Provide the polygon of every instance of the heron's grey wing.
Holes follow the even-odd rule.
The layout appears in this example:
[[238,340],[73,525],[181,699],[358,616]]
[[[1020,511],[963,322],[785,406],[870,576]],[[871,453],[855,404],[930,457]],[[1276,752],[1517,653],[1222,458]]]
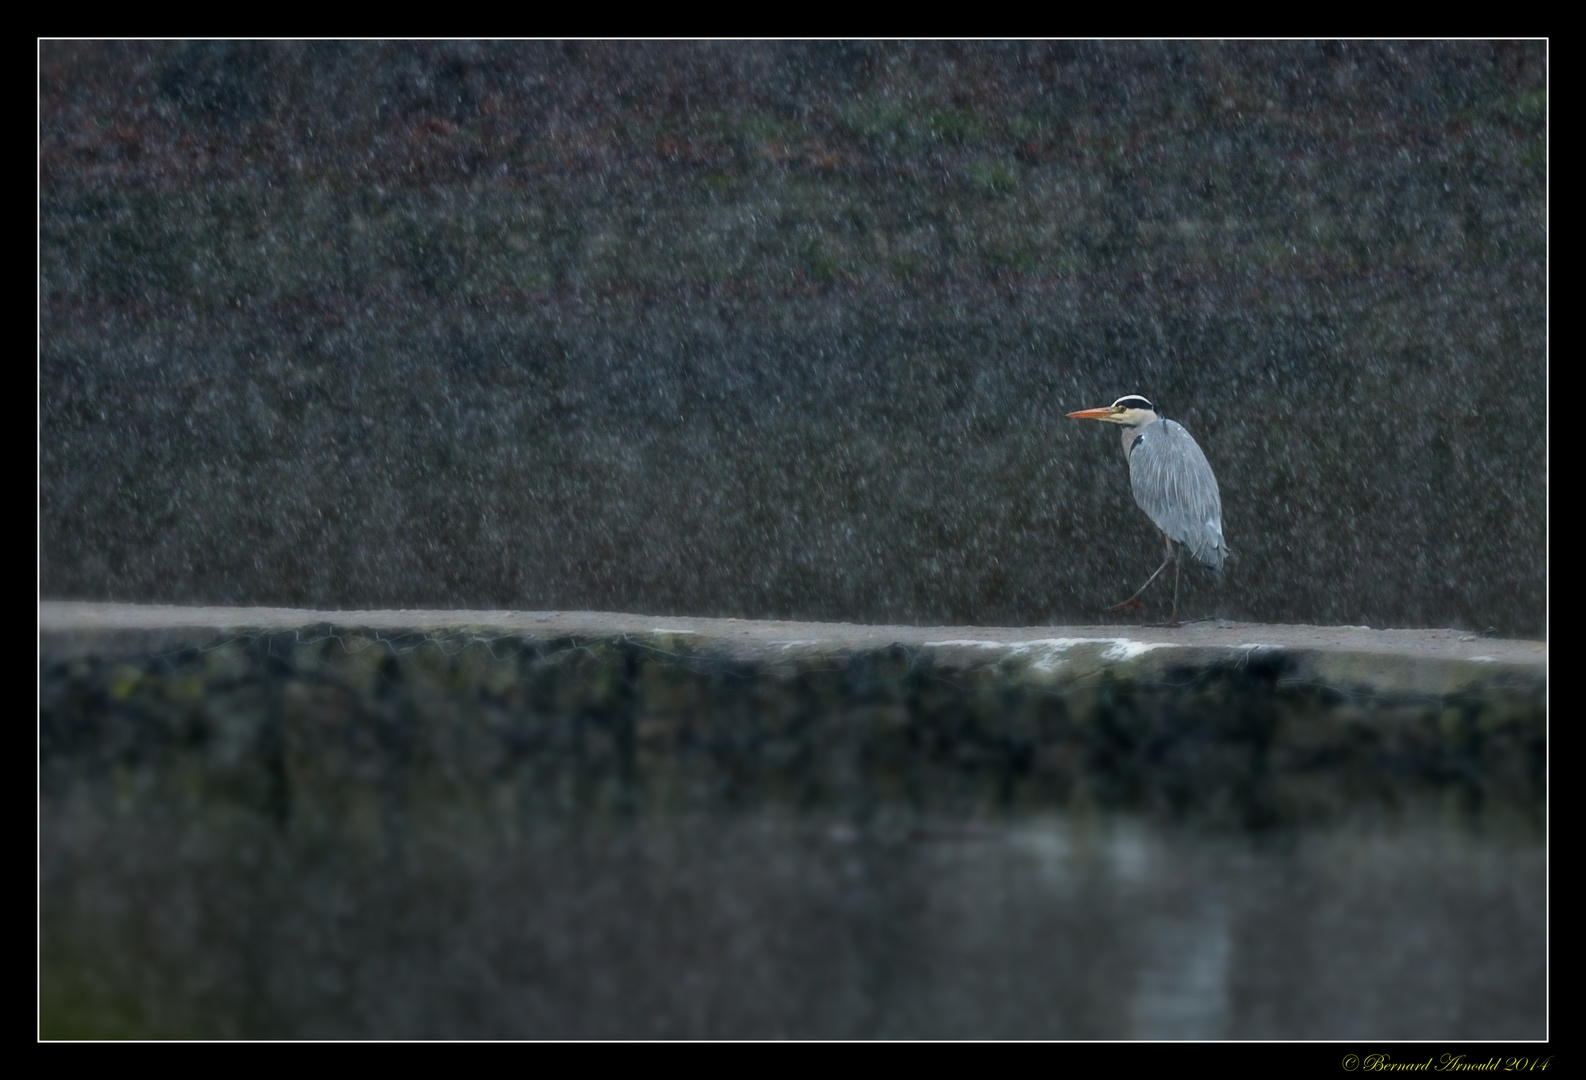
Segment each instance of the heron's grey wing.
[[1206,457],[1188,431],[1172,420],[1159,420],[1142,427],[1129,452],[1131,484],[1135,500],[1159,528],[1173,540],[1184,544],[1196,558],[1215,569],[1220,568],[1228,549],[1223,538],[1219,488]]

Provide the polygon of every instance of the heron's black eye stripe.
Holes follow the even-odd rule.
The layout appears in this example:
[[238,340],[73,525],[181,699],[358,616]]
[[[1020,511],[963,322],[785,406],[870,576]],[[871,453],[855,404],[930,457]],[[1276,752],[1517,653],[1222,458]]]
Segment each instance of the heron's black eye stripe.
[[1120,399],[1114,403],[1114,408],[1135,409],[1154,409],[1152,403],[1143,397],[1137,396],[1129,396]]

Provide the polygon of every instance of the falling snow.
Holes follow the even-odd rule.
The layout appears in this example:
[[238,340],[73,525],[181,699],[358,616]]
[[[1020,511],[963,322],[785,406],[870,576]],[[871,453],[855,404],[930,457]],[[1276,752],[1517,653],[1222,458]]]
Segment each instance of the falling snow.
[[1180,615],[1280,622],[1459,627],[1541,637],[1545,618],[1546,49],[1542,43],[1290,44],[44,43],[41,47],[41,588],[45,596],[189,603],[626,610],[660,614],[987,625],[1095,621],[1157,565],[1160,541],[1133,501],[1113,440],[1062,414],[1141,392],[1193,433],[1217,473],[1233,560],[1222,575],[1186,573]]

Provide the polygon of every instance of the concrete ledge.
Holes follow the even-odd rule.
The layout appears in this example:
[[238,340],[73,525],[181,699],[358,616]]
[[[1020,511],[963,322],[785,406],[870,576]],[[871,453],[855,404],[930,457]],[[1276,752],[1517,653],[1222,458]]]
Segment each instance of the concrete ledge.
[[1173,628],[1108,625],[1021,628],[882,626],[638,615],[622,613],[405,610],[340,611],[276,608],[187,607],[50,601],[40,604],[40,635],[52,653],[111,641],[119,634],[147,642],[164,633],[172,642],[218,633],[245,635],[309,629],[366,631],[388,638],[431,636],[454,643],[465,639],[548,638],[635,639],[750,662],[871,651],[897,645],[932,655],[953,667],[974,667],[991,661],[1038,676],[1072,678],[1119,665],[1140,669],[1240,660],[1261,652],[1289,657],[1293,675],[1387,691],[1443,692],[1489,682],[1498,674],[1523,681],[1545,680],[1546,642],[1492,639],[1448,629],[1387,629],[1204,622]]

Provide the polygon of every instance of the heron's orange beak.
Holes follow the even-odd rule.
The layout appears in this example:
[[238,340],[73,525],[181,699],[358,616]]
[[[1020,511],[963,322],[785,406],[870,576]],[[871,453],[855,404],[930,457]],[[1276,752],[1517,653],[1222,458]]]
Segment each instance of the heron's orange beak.
[[1112,416],[1112,409],[1109,407],[1098,408],[1072,412],[1065,415],[1070,418],[1093,419],[1103,419]]

